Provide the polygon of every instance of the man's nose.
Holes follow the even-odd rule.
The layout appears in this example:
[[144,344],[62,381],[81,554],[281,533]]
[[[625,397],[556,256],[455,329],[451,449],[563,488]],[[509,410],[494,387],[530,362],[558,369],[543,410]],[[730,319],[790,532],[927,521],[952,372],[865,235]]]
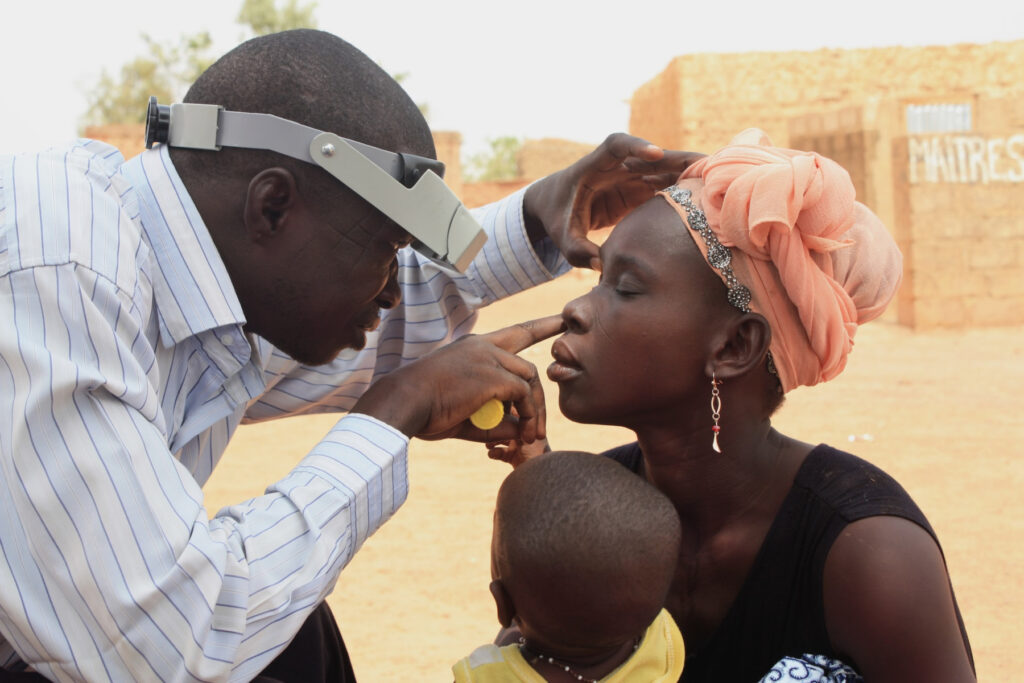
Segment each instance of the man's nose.
[[376,299],[377,305],[383,309],[390,309],[395,307],[401,302],[401,290],[397,281],[397,265],[393,271],[384,287],[378,295]]

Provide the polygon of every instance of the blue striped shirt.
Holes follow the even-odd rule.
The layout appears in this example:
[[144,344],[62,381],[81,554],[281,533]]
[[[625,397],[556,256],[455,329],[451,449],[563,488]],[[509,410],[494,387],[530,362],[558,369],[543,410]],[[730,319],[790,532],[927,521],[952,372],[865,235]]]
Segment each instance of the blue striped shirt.
[[244,316],[214,243],[162,146],[125,162],[114,148],[85,140],[71,147],[0,158],[0,321],[0,458],[0,667],[31,668],[57,680],[249,680],[266,666],[335,584],[336,577],[364,541],[403,504],[408,490],[405,435],[365,415],[347,414],[288,475],[260,496],[208,515],[201,491],[238,424],[303,413],[348,410],[373,379],[471,330],[480,306],[542,282],[569,268],[548,242],[535,251],[525,238],[521,193],[478,211],[490,240],[464,277],[404,249],[400,252],[401,305],[388,311],[362,351],[343,352],[330,366],[304,367],[242,328]]

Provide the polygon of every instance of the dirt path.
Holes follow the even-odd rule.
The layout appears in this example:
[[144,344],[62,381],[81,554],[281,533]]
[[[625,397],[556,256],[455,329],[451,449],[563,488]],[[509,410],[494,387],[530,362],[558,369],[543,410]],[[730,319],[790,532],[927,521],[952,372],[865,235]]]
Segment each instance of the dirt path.
[[[979,679],[990,683],[1018,680],[1024,667],[1024,594],[1020,583],[1024,577],[1024,447],[1024,327],[919,334],[884,322],[860,329],[847,372],[829,385],[794,391],[774,422],[782,431],[807,441],[830,443],[872,461],[897,478],[918,502],[939,534],[975,654]],[[362,681],[451,681],[450,664],[493,637],[498,625],[488,589],[490,527],[494,496],[508,466],[488,460],[482,447],[458,442],[434,443],[414,441],[411,448],[411,492],[405,507],[364,546],[343,574],[330,598]],[[293,466],[336,420],[320,415],[241,428],[206,490],[210,511],[255,495]],[[593,286],[590,274],[572,275],[484,310],[477,330],[485,331],[515,321],[560,311],[562,303]],[[556,390],[548,383],[549,433],[555,446],[597,451],[630,438],[623,430],[573,425],[557,414]],[[523,355],[542,368],[549,363],[548,344],[540,344]]]

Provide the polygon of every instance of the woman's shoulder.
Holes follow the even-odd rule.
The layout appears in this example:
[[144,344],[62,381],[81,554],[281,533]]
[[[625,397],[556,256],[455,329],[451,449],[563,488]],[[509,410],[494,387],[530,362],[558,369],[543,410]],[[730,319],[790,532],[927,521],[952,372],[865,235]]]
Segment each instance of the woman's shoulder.
[[879,516],[903,517],[922,526],[931,533],[931,528],[921,510],[898,481],[877,466],[855,455],[821,443],[813,449],[802,464],[795,478],[794,487],[808,492],[825,503],[848,523],[868,517]]

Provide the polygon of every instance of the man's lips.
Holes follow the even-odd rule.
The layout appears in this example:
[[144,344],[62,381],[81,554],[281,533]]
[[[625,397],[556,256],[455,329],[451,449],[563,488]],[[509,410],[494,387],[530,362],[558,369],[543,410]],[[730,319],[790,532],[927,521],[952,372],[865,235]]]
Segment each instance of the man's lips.
[[565,342],[565,338],[561,337],[553,343],[551,351],[554,361],[547,369],[548,378],[555,382],[565,382],[582,375],[582,368],[568,344]]
[[379,325],[381,321],[379,314],[375,312],[372,318],[366,321],[359,324],[358,327],[363,330],[369,332],[376,330]]

